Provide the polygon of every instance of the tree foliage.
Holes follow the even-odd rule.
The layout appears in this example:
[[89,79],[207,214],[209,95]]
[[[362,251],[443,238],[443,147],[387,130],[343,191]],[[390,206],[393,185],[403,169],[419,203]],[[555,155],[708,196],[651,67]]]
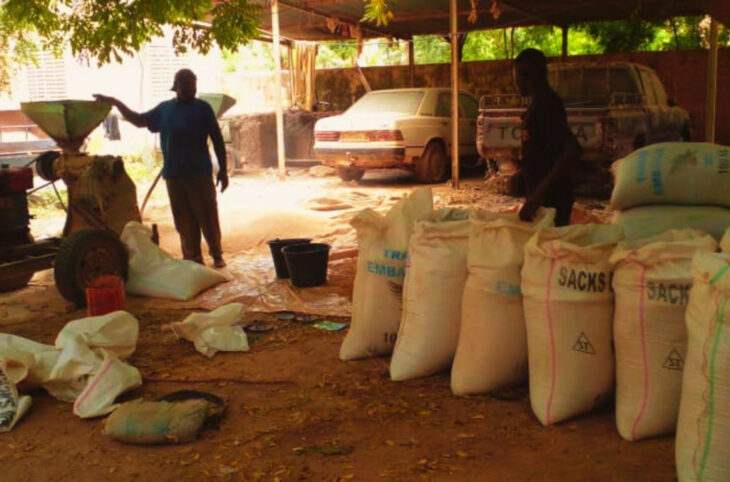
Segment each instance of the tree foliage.
[[[163,36],[163,27],[169,27],[173,33],[173,44],[178,52],[184,52],[190,49],[206,54],[215,43],[222,48],[234,51],[257,35],[260,6],[251,0],[223,0],[215,2],[207,0],[6,0],[0,8],[0,17],[3,28],[0,32],[0,42],[12,43],[35,34],[43,47],[69,45],[75,55],[97,60],[99,64],[121,60],[123,54],[132,54],[153,38]],[[202,22],[209,19],[209,24]]]

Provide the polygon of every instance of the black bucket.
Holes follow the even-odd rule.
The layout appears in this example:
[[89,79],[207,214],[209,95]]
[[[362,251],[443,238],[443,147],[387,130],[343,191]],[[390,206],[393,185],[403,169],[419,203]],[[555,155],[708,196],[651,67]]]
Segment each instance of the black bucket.
[[282,248],[293,245],[300,244],[309,244],[312,239],[304,238],[292,238],[290,239],[275,239],[268,242],[271,252],[276,272],[277,278],[289,278],[289,272],[287,268],[286,262],[282,253]]
[[298,287],[308,287],[321,285],[326,282],[330,246],[326,244],[316,243],[309,244],[298,244],[287,246],[282,249],[291,278],[292,284]]

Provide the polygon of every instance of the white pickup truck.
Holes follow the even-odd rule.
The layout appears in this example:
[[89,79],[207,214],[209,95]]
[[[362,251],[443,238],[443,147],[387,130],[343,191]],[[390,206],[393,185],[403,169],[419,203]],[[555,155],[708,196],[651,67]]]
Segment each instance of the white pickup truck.
[[[643,65],[627,62],[593,63],[559,63],[550,64],[548,68],[549,82],[564,101],[569,124],[584,150],[583,160],[577,168],[576,184],[587,182],[609,187],[612,181],[609,169],[612,162],[645,145],[667,141],[690,140],[690,123],[687,111],[677,106],[667,94],[655,71]],[[480,101],[480,112],[478,121],[477,142],[479,154],[490,161],[490,166],[502,176],[508,177],[516,173],[519,167],[521,140],[521,118],[528,100],[514,94],[483,96]],[[509,182],[503,182],[505,194],[518,194],[511,191]]]
[[[366,94],[341,115],[323,118],[317,121],[314,130],[314,154],[322,163],[336,168],[339,176],[345,180],[359,180],[367,169],[398,168],[412,170],[417,181],[425,183],[441,182],[449,177],[451,162],[449,156],[451,149],[451,91],[447,88],[414,88],[372,91]],[[465,165],[474,165],[480,162],[476,147],[476,128],[479,109],[477,99],[462,91],[459,95],[459,140],[461,157],[460,161]]]

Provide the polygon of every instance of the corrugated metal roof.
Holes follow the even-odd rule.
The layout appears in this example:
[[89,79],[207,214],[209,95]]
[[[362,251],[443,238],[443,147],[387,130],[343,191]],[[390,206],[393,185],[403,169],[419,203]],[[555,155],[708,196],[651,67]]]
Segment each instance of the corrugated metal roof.
[[[590,21],[611,20],[634,18],[649,19],[660,19],[678,16],[711,14],[730,25],[730,1],[722,0],[499,0],[500,14],[495,18],[491,10],[493,0],[477,0],[477,21],[471,24],[467,18],[471,10],[470,0],[458,0],[460,32],[517,26],[548,24],[560,26]],[[399,0],[390,2],[395,18],[386,26],[378,27],[371,23],[359,22],[364,13],[364,0],[279,0],[281,33],[284,38],[296,40],[331,40],[355,37],[352,27],[359,26],[363,37],[392,36],[398,38],[409,38],[415,35],[429,34],[446,35],[449,31],[449,0]],[[262,13],[261,30],[271,31],[271,12],[267,9]]]

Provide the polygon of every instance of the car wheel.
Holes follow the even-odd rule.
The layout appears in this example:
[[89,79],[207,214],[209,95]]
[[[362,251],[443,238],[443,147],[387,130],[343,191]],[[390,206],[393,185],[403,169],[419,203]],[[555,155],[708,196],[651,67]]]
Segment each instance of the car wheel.
[[691,129],[689,125],[690,124],[684,124],[680,132],[680,140],[683,142],[690,142],[691,140]]
[[438,142],[430,142],[425,149],[424,153],[416,163],[414,167],[414,175],[417,181],[421,183],[439,183],[444,181],[448,178],[449,172],[449,164],[445,149],[442,143]]
[[364,170],[360,169],[345,167],[337,167],[336,170],[339,177],[344,181],[360,181],[364,175]]

